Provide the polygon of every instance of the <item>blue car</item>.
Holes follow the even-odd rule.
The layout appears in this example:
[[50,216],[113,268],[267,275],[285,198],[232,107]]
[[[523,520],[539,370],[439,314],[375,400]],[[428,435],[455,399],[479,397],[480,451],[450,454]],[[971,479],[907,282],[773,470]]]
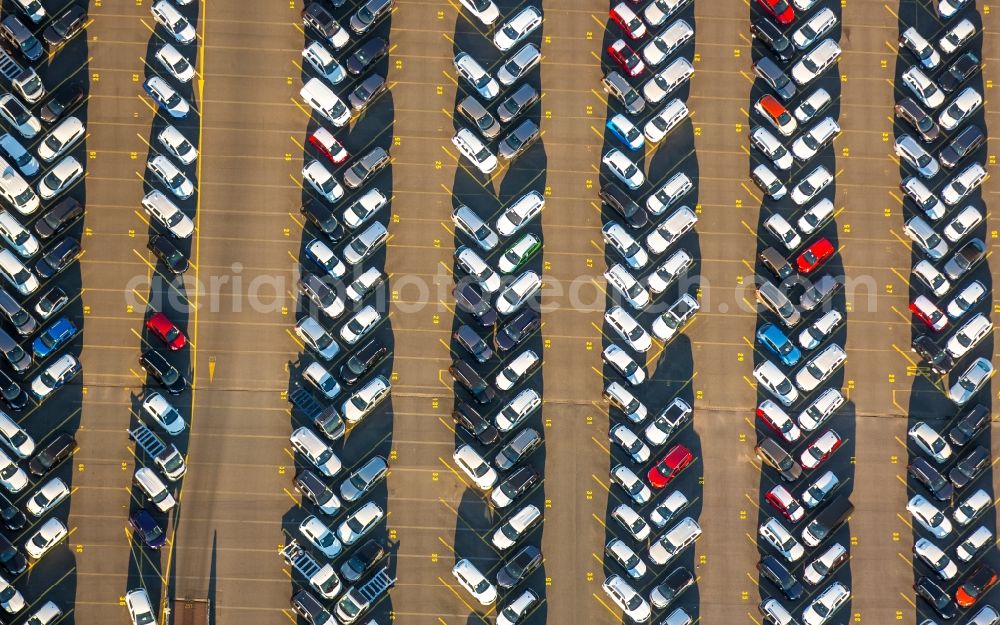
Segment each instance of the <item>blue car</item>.
[[779,357],[783,364],[787,366],[793,366],[799,362],[802,357],[802,353],[784,333],[780,328],[773,324],[767,323],[759,328],[756,334],[757,340],[771,352]]
[[641,149],[644,145],[644,135],[634,124],[623,115],[617,114],[607,122],[606,126],[610,132],[627,146],[630,150],[635,151]]
[[66,317],[61,317],[44,331],[33,341],[32,346],[35,357],[41,359],[52,353],[62,345],[68,342],[77,332],[76,326]]

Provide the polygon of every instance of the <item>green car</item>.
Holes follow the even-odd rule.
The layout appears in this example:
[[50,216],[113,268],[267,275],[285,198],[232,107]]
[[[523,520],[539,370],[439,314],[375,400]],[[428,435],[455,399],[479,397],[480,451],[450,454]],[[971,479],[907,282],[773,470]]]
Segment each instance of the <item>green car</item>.
[[535,234],[527,233],[519,238],[505,250],[498,263],[501,273],[506,274],[510,274],[516,272],[526,264],[541,248],[541,241]]

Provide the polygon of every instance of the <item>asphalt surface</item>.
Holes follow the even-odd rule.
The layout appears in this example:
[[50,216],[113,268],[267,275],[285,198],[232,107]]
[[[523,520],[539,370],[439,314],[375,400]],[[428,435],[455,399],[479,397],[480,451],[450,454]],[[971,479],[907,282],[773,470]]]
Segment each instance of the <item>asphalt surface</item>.
[[[126,623],[123,593],[141,583],[156,598],[212,598],[216,623],[284,623],[293,585],[277,551],[300,518],[288,435],[302,415],[290,415],[285,394],[306,357],[290,334],[297,310],[295,287],[303,235],[300,174],[310,115],[295,103],[301,83],[301,4],[214,1],[184,8],[198,22],[199,44],[189,48],[204,85],[192,84],[191,97],[202,117],[184,121],[201,153],[198,197],[183,206],[197,223],[184,295],[199,311],[176,319],[194,344],[175,361],[195,388],[176,403],[191,427],[177,443],[188,459],[178,510],[167,526],[172,545],[155,555],[131,544],[125,528],[137,460],[126,432],[145,381],[136,359],[146,340],[142,323],[149,294],[167,292],[144,245],[150,230],[140,206],[150,138],[160,122],[141,92],[154,35],[147,3],[91,3],[86,39],[57,56],[57,62],[88,77],[84,252],[77,277],[84,290],[76,313],[83,326],[83,376],[44,406],[44,421],[29,420],[31,432],[78,418],[80,450],[62,470],[72,476],[68,542],[27,576],[28,600],[45,597],[76,607],[65,622]],[[617,500],[608,490],[608,407],[601,399],[605,252],[600,236],[599,169],[608,103],[600,87],[602,46],[618,37],[607,21],[607,3],[545,0],[538,79],[543,96],[533,113],[544,133],[532,152],[478,188],[451,146],[457,86],[451,60],[457,46],[484,51],[491,47],[456,3],[401,1],[383,28],[393,50],[377,70],[388,77],[391,91],[344,135],[353,155],[374,142],[389,148],[394,163],[379,181],[394,197],[386,214],[391,238],[383,257],[391,319],[378,332],[391,346],[392,402],[349,437],[342,456],[346,467],[377,452],[390,458],[385,532],[398,585],[372,615],[415,624],[492,622],[495,617],[455,584],[450,571],[457,557],[483,558],[484,570],[498,562],[482,539],[500,520],[463,481],[450,457],[458,439],[450,416],[455,397],[447,371],[454,325],[451,210],[454,198],[494,196],[497,207],[531,187],[546,193],[538,270],[564,291],[543,294],[543,327],[535,345],[545,361],[534,383],[545,403],[537,422],[546,444],[536,459],[545,481],[532,500],[544,507],[545,521],[535,535],[545,557],[544,570],[532,585],[545,599],[529,623],[621,622],[600,589],[609,512]],[[747,175],[751,64],[747,3],[693,3],[695,73],[686,98],[692,119],[646,160],[652,172],[670,172],[675,162],[698,175],[696,254],[702,275],[701,310],[683,335],[650,362],[659,398],[680,393],[695,405],[694,425],[684,435],[699,457],[686,475],[704,533],[689,557],[699,583],[684,599],[705,623],[759,622],[755,537],[762,480],[755,457],[753,276],[760,194]],[[951,416],[910,355],[910,248],[901,232],[900,170],[892,155],[899,19],[917,15],[918,6],[849,1],[842,6],[839,121],[843,131],[834,143],[838,253],[848,277],[870,277],[871,288],[847,299],[846,350],[842,387],[849,401],[830,425],[849,432],[853,453],[839,453],[838,468],[853,471],[849,530],[851,603],[836,622],[920,623],[927,608],[915,609],[906,480],[908,415]],[[985,129],[998,127],[991,101],[997,18],[981,4]],[[254,311],[245,295],[256,277],[264,307]],[[987,207],[998,188],[992,178],[982,188]],[[574,297],[591,305],[573,310],[568,290],[575,279]],[[933,19],[920,12],[920,29],[935,32]],[[995,230],[991,215],[984,236],[993,250]],[[505,17],[521,5],[500,3]]]

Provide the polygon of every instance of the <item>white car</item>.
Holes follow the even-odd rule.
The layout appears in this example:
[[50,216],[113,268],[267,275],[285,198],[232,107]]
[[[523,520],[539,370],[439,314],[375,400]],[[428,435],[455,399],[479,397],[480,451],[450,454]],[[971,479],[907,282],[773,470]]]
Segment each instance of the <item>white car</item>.
[[771,361],[766,360],[754,369],[753,374],[759,383],[780,401],[784,406],[790,406],[798,400],[799,394],[795,387],[784,373]]
[[804,392],[810,392],[814,390],[842,366],[848,357],[842,347],[836,344],[830,344],[807,361],[795,376],[796,386]]
[[921,537],[915,543],[913,549],[914,554],[924,561],[928,566],[934,570],[941,579],[946,580],[953,579],[959,570],[952,559],[946,555],[944,551],[928,539]]
[[497,28],[493,38],[494,45],[502,52],[508,51],[527,37],[542,24],[543,18],[541,10],[529,4]]
[[468,591],[482,606],[489,606],[496,602],[498,595],[496,587],[486,578],[472,562],[467,559],[462,559],[455,564],[452,570],[453,575],[460,585]]
[[813,170],[791,190],[791,199],[798,205],[802,205],[812,200],[833,181],[834,177],[825,166],[819,165]]
[[[4,578],[0,576],[0,607],[9,614],[15,614],[24,609],[27,605],[22,594],[11,584]],[[37,622],[30,619],[25,622],[32,623]]]
[[843,320],[842,314],[837,310],[829,310],[806,328],[799,333],[798,342],[803,349],[808,350],[814,349],[827,337],[831,335],[836,328]]
[[976,227],[983,219],[982,213],[975,207],[971,205],[960,210],[948,223],[943,230],[944,237],[954,243],[959,241]]
[[802,614],[803,625],[823,625],[828,622],[841,607],[850,599],[851,593],[849,589],[840,582],[834,582],[820,593],[805,609]]
[[628,266],[633,269],[642,269],[648,262],[648,256],[645,250],[620,223],[613,221],[608,221],[602,229],[602,236],[604,243],[616,251],[625,261]]
[[626,426],[622,424],[617,424],[610,429],[609,434],[609,440],[622,448],[636,463],[644,463],[649,459],[650,455],[649,447],[633,432]]
[[986,293],[986,289],[982,283],[977,280],[968,284],[951,299],[946,307],[946,313],[948,317],[954,320],[959,318],[974,307]]
[[338,474],[342,468],[342,464],[332,448],[323,441],[314,431],[307,427],[301,426],[292,432],[289,439],[293,447],[326,477],[332,477]]
[[20,256],[26,259],[31,257],[39,251],[40,245],[37,238],[28,230],[10,213],[4,210],[0,210],[0,238]]
[[654,508],[649,514],[650,522],[659,529],[661,529],[672,520],[676,518],[690,503],[686,496],[680,490],[674,490],[667,496],[657,503]]
[[198,151],[194,146],[178,129],[171,125],[167,125],[157,136],[158,141],[169,154],[185,165],[189,165],[197,159],[198,155]]
[[16,461],[12,460],[7,454],[0,450],[0,482],[7,491],[13,493],[21,492],[29,483],[27,473],[17,465]]
[[519,539],[541,519],[541,512],[534,504],[527,504],[509,517],[494,533],[491,539],[492,544],[502,551],[513,547]]
[[341,387],[332,374],[318,362],[312,362],[302,371],[302,377],[329,399],[335,398],[341,391]]
[[944,94],[937,86],[921,69],[914,65],[907,69],[902,75],[902,79],[904,83],[918,99],[922,103],[929,108],[934,109],[938,108],[944,101]]
[[625,504],[619,504],[611,513],[612,518],[619,522],[634,540],[639,541],[643,541],[648,537],[651,532],[651,528],[645,519],[631,507]]
[[655,28],[664,24],[665,22],[685,5],[693,0],[653,0],[643,9],[643,16],[645,20],[651,27]]
[[344,195],[344,190],[331,172],[317,160],[312,160],[303,167],[302,172],[303,179],[309,183],[311,187],[326,199],[329,203],[335,203],[341,199]]
[[979,313],[971,318],[954,333],[947,342],[945,348],[952,357],[957,360],[965,355],[987,336],[992,334],[993,328],[993,322],[983,314]]
[[792,79],[800,86],[805,86],[820,75],[837,61],[841,53],[841,48],[834,39],[827,38],[808,52],[792,67],[791,72]]
[[652,215],[657,216],[661,215],[670,207],[677,202],[693,189],[694,185],[690,177],[682,171],[675,174],[646,199],[646,208]]
[[299,525],[299,531],[307,541],[323,554],[327,559],[332,559],[338,556],[343,550],[342,544],[330,528],[314,515],[308,515]]
[[318,265],[332,278],[340,278],[344,276],[346,272],[346,266],[336,255],[326,242],[317,239],[313,239],[305,245],[305,254]]
[[956,128],[982,106],[983,102],[983,98],[981,94],[972,87],[967,87],[955,97],[949,105],[943,109],[939,115],[938,120],[941,127],[945,130],[952,130]]
[[175,436],[179,434],[185,430],[186,424],[179,412],[159,392],[151,392],[143,401],[142,406],[143,412],[152,419],[170,435]]
[[496,415],[494,419],[498,430],[503,433],[510,432],[541,407],[542,401],[537,391],[529,388],[521,391],[502,408]]
[[800,235],[790,223],[779,213],[775,212],[764,223],[764,228],[777,238],[788,251],[793,251],[801,245],[802,239]]
[[829,388],[823,391],[809,406],[798,415],[797,422],[802,429],[809,432],[814,431],[831,417],[835,411],[845,403],[846,399],[839,389]]
[[453,62],[457,72],[486,100],[491,100],[499,95],[500,91],[500,87],[496,80],[470,55],[464,52],[460,52],[455,57]]
[[652,254],[658,255],[664,253],[672,244],[676,242],[686,233],[694,227],[698,220],[697,214],[687,206],[681,206],[660,222],[658,226],[646,236],[646,246]]
[[920,176],[924,178],[933,178],[940,170],[940,166],[937,160],[927,152],[914,137],[908,134],[901,134],[894,143],[894,151],[897,156],[917,171]]
[[655,318],[651,327],[652,334],[664,342],[670,341],[700,309],[700,304],[690,293],[683,293],[665,312]]
[[609,268],[604,274],[607,284],[635,309],[640,310],[644,308],[650,303],[651,299],[649,292],[642,285],[623,265],[616,263]]
[[313,41],[302,50],[302,56],[311,67],[331,84],[336,85],[343,81],[347,74],[343,67],[329,51],[318,41]]
[[37,560],[41,558],[68,535],[68,530],[61,520],[55,518],[51,518],[47,520],[25,541],[24,548],[26,552],[32,559]]
[[173,237],[184,239],[191,237],[194,230],[194,223],[187,215],[160,191],[154,189],[145,196],[141,202],[143,207],[149,215],[163,226]]
[[988,359],[981,357],[973,362],[958,378],[949,391],[949,398],[956,404],[961,406],[969,402],[994,375],[995,369]]
[[794,109],[793,114],[800,123],[805,123],[816,116],[832,102],[832,98],[828,92],[822,88],[818,88],[803,99],[799,106]]
[[162,155],[157,155],[148,161],[147,165],[150,171],[179,199],[185,199],[191,196],[194,192],[194,186],[184,173],[168,158]]
[[650,292],[658,295],[664,291],[683,274],[687,273],[694,263],[693,258],[686,250],[680,249],[672,254],[652,272],[643,279]]
[[968,525],[982,514],[984,511],[993,506],[993,500],[991,495],[987,493],[984,489],[981,488],[957,503],[952,514],[953,518],[959,525],[963,527]]
[[473,249],[461,245],[455,252],[456,265],[468,275],[473,278],[483,291],[487,294],[495,293],[501,286],[500,276]]
[[780,170],[789,170],[794,162],[792,155],[788,150],[772,133],[760,125],[752,131],[750,135],[750,140],[752,145],[759,150]]
[[[694,29],[684,19],[678,19],[670,24],[663,32],[655,36],[641,49],[641,53],[646,63],[652,67],[657,67],[668,59],[673,53],[694,36]],[[621,7],[631,12],[624,3],[619,3],[618,7]],[[643,34],[647,31],[643,25],[642,30]],[[640,40],[643,35],[638,36]]]
[[939,0],[937,4],[938,9],[938,13],[942,18],[947,19],[953,16],[968,4],[970,0]]
[[0,442],[13,452],[18,458],[23,459],[27,458],[32,455],[35,449],[35,445],[34,441],[29,434],[4,412],[0,411]]
[[613,406],[622,412],[627,419],[634,423],[642,423],[648,414],[648,410],[645,405],[623,386],[618,381],[612,381],[605,388],[602,394],[605,399]]
[[158,49],[154,56],[165,70],[171,74],[175,79],[182,83],[189,83],[194,76],[194,70],[192,66],[182,54],[170,43],[167,43]]
[[984,525],[978,528],[966,537],[960,544],[955,547],[956,557],[963,562],[969,562],[982,550],[988,545],[994,542],[993,532]]
[[925,529],[930,532],[937,538],[941,539],[947,537],[951,532],[953,528],[951,523],[942,512],[921,495],[918,494],[913,496],[908,502],[906,508],[917,522]]
[[362,386],[352,393],[341,405],[341,414],[348,423],[357,423],[367,416],[391,394],[391,384],[387,378],[381,375],[376,375]]
[[768,517],[767,521],[760,525],[758,531],[759,536],[775,549],[785,560],[791,563],[801,559],[805,552],[805,550],[801,543],[787,530],[781,522],[772,517]]
[[38,196],[42,199],[47,200],[58,196],[84,175],[84,168],[74,156],[66,156],[54,166],[39,181],[37,185]]
[[345,208],[342,214],[342,219],[346,226],[354,230],[368,222],[379,210],[388,204],[388,200],[381,190],[373,187],[369,189]]
[[490,150],[473,132],[466,128],[462,128],[458,132],[452,139],[452,143],[460,152],[464,156],[480,171],[485,174],[491,173],[498,167],[498,159]]
[[963,19],[947,31],[939,40],[938,45],[943,53],[950,55],[957,51],[976,34],[976,26],[968,19]]
[[495,377],[494,384],[498,390],[505,391],[510,390],[530,371],[540,362],[540,357],[532,350],[528,349],[508,361],[502,370]]
[[797,222],[798,227],[805,235],[811,235],[821,228],[832,216],[835,208],[833,202],[828,198],[824,198],[808,209],[802,214]]
[[541,288],[541,278],[533,271],[529,270],[519,276],[506,287],[499,292],[495,304],[497,312],[502,315],[511,315],[526,304]]
[[353,545],[370,532],[385,517],[384,512],[375,502],[369,501],[347,516],[338,527],[336,532],[339,539],[345,546]]
[[908,431],[908,437],[918,448],[939,464],[946,462],[952,456],[952,449],[948,442],[933,427],[922,421],[917,421]]
[[773,172],[765,164],[758,164],[751,172],[751,178],[754,182],[767,196],[773,200],[781,200],[787,193],[787,188]]
[[616,606],[623,611],[626,616],[638,623],[644,623],[650,619],[652,612],[650,605],[640,594],[619,575],[615,574],[608,577],[602,585],[603,590]]
[[980,186],[987,177],[987,173],[982,164],[977,163],[973,163],[957,175],[945,186],[941,192],[941,196],[946,205],[952,206],[958,203],[968,196],[971,192]]
[[647,571],[647,567],[638,554],[623,541],[616,538],[608,542],[605,549],[605,553],[622,567],[631,578],[638,579],[644,576]]
[[610,475],[612,481],[622,487],[632,500],[637,504],[641,506],[647,502],[652,498],[652,493],[649,487],[630,469],[622,465],[618,465],[611,470]]
[[680,99],[674,98],[658,113],[646,123],[643,130],[643,134],[646,140],[651,144],[655,144],[659,142],[689,115],[689,111],[686,105]]
[[624,184],[629,188],[633,190],[640,188],[645,181],[645,177],[643,173],[636,164],[618,149],[614,148],[605,153],[602,159],[602,163]]
[[903,227],[903,231],[919,250],[932,260],[939,260],[947,253],[949,249],[947,244],[929,224],[918,215],[904,223]]
[[154,20],[170,33],[177,42],[181,44],[189,44],[195,41],[196,37],[196,30],[172,3],[167,0],[160,0],[151,6],[151,10]]
[[14,96],[8,93],[0,96],[0,116],[14,127],[23,138],[30,139],[34,137],[42,128],[40,120],[34,115]]
[[951,288],[951,282],[927,260],[921,260],[912,268],[912,273],[929,287],[935,295],[939,297],[945,295]]
[[183,118],[190,112],[191,108],[190,104],[172,87],[163,79],[158,76],[151,76],[144,84],[144,88],[156,102],[158,106],[162,108],[173,118]]
[[841,130],[840,125],[831,117],[825,117],[812,126],[792,143],[791,153],[800,161],[805,162],[813,157],[839,134]]
[[619,306],[614,306],[605,313],[605,320],[616,333],[623,340],[633,349],[639,352],[647,352],[652,346],[652,341],[650,336],[629,313]]
[[793,43],[796,48],[800,50],[804,50],[808,48],[822,36],[832,29],[838,23],[838,18],[829,7],[824,7],[811,16],[804,24],[791,33],[791,38]]
[[85,136],[86,130],[82,121],[73,115],[63,120],[43,137],[37,148],[38,156],[45,162],[51,162],[65,153]]
[[939,54],[927,40],[913,27],[909,27],[899,36],[899,42],[908,49],[920,60],[921,64],[925,69],[932,70],[939,65],[941,58]]
[[140,588],[131,590],[125,595],[125,602],[133,625],[156,625],[156,621],[155,612],[149,597],[145,589]]
[[42,517],[70,495],[70,489],[62,479],[55,477],[47,482],[42,486],[30,497],[25,505],[26,510],[32,515],[37,518]]
[[372,331],[382,318],[382,315],[371,305],[367,305],[353,315],[341,326],[340,333],[341,339],[348,345],[355,345],[365,336]]
[[928,218],[935,221],[941,218],[945,212],[945,206],[927,186],[924,182],[920,180],[915,176],[909,176],[903,180],[900,186],[903,192],[916,203],[917,207],[922,210]]
[[602,353],[602,359],[614,368],[628,381],[631,386],[636,386],[645,381],[646,377],[644,369],[623,350],[618,345],[612,344],[606,347]]
[[532,190],[517,199],[496,219],[495,230],[502,236],[512,236],[523,228],[543,210],[546,201],[540,192]]
[[31,154],[14,136],[9,133],[0,133],[0,151],[11,160],[21,173],[26,176],[33,176],[38,173],[39,167],[38,160],[34,158]]
[[498,474],[482,456],[467,443],[457,448],[453,454],[453,459],[479,489],[485,491],[491,489],[497,482]]
[[463,203],[454,209],[452,216],[452,221],[456,228],[466,234],[475,241],[480,248],[487,252],[493,249],[499,242],[498,236],[486,222],[474,211]]
[[847,552],[845,547],[839,543],[835,543],[828,548],[805,567],[802,572],[802,578],[809,584],[815,586],[822,582],[839,564],[847,560]]
[[459,0],[460,3],[474,16],[486,26],[491,25],[499,16],[499,10],[493,0]]

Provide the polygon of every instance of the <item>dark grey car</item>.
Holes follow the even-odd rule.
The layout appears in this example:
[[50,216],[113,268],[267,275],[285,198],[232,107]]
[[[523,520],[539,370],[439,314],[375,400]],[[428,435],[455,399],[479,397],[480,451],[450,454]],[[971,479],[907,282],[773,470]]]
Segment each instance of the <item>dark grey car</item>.
[[967,126],[944,147],[939,154],[939,160],[942,166],[951,170],[963,160],[982,146],[985,140],[985,134],[981,128],[974,124]]
[[368,67],[377,62],[388,53],[388,44],[383,38],[375,37],[370,39],[356,49],[352,55],[348,58],[344,64],[348,72],[354,75],[361,75]]
[[386,90],[386,79],[376,73],[369,76],[352,90],[348,97],[350,105],[354,111],[360,113],[377,97]]
[[485,137],[489,139],[493,139],[497,137],[501,131],[501,127],[494,115],[487,110],[485,106],[481,103],[473,96],[469,95],[458,104],[457,110],[472,122],[480,133]]
[[537,101],[539,97],[538,91],[528,84],[523,84],[509,96],[502,101],[498,106],[497,111],[497,115],[502,123],[509,123],[521,114]]
[[502,471],[507,471],[526,458],[535,450],[541,446],[543,441],[541,435],[532,428],[525,428],[517,432],[519,433],[500,449],[494,459],[494,465]]
[[788,77],[770,57],[762,57],[753,66],[755,74],[764,80],[775,92],[783,101],[788,101],[796,94],[796,89],[794,85]]
[[539,138],[539,127],[531,119],[523,121],[500,142],[498,151],[498,155],[508,160],[512,160],[528,149]]
[[645,104],[645,100],[636,89],[632,87],[626,79],[621,74],[616,71],[610,71],[602,80],[602,84],[605,92],[609,93],[623,104],[628,113],[635,114],[639,114],[644,110]]
[[32,361],[31,355],[21,348],[13,338],[6,332],[0,329],[0,351],[12,367],[16,373],[24,373],[30,368]]
[[83,206],[75,198],[67,197],[59,202],[45,213],[35,224],[35,230],[38,236],[43,239],[49,239],[66,228],[84,213]]
[[18,301],[6,291],[0,288],[0,312],[17,330],[21,336],[28,336],[32,334],[37,330],[38,326],[37,322],[33,316],[17,302]]
[[840,289],[841,285],[832,275],[823,275],[809,287],[805,291],[801,297],[800,302],[800,306],[803,310],[810,311],[816,308],[832,296]]
[[343,174],[343,181],[345,185],[352,189],[357,189],[389,163],[390,158],[388,153],[382,147],[375,147],[355,161]]

